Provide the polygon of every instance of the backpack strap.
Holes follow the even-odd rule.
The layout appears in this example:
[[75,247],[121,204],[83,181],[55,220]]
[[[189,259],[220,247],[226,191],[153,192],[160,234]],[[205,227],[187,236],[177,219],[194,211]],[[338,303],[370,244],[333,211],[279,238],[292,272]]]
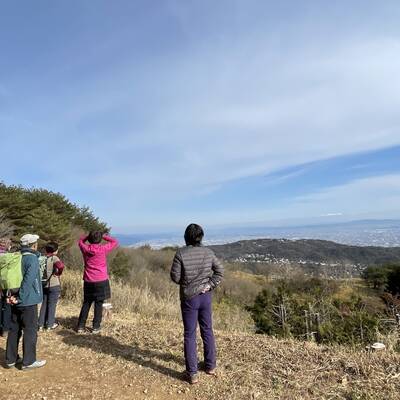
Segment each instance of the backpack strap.
[[[48,278],[45,282],[44,286],[48,287],[47,286],[50,282],[50,281],[54,274],[54,268],[53,266],[52,272]],[[53,255],[46,258],[46,272],[47,270],[47,263],[50,258],[52,258],[52,261],[54,257]],[[54,265],[54,260],[53,263]]]

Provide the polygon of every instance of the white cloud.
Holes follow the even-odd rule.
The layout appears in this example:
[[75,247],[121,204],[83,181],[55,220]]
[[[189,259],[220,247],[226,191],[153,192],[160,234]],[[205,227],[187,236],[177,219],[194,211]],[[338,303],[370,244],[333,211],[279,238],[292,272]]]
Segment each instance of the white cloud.
[[292,216],[299,215],[307,217],[322,214],[329,215],[332,208],[341,209],[341,214],[348,217],[366,215],[380,217],[389,217],[395,215],[400,215],[400,174],[388,174],[390,175],[377,176],[355,180],[346,184],[332,187],[302,196],[297,197],[288,208],[288,211]]
[[[128,180],[134,185],[144,185],[151,180],[155,187],[168,181],[172,192],[177,185],[184,190],[192,191],[194,187],[220,184],[226,181],[274,171],[303,163],[365,151],[369,151],[400,144],[400,76],[394,72],[400,69],[400,41],[382,39],[369,42],[354,42],[326,51],[308,52],[308,59],[303,59],[298,52],[288,55],[281,66],[268,67],[268,57],[262,54],[274,53],[275,49],[263,48],[263,41],[254,44],[251,52],[260,56],[253,59],[243,59],[238,50],[220,55],[205,51],[190,61],[175,61],[177,70],[154,78],[164,99],[159,106],[153,109],[154,115],[138,135],[132,118],[131,134],[124,132],[114,134],[115,140],[96,144],[100,152],[107,151],[111,161],[109,170],[90,182],[100,181],[113,186]],[[119,153],[121,149],[131,152],[132,163],[121,170]],[[146,161],[142,159],[138,169],[135,159],[144,149],[149,153]],[[242,49],[250,45],[242,43]],[[139,93],[144,89],[139,84]],[[127,82],[132,77],[125,76]],[[226,74],[221,72],[228,67]]]
[[[270,31],[264,21],[258,21],[259,25],[233,33],[223,29],[213,42],[208,38],[192,42],[192,21],[185,8],[179,7],[180,1],[172,9],[184,36],[175,47],[171,41],[171,49],[158,49],[155,55],[143,45],[143,58],[138,52],[113,58],[122,49],[121,40],[129,40],[119,35],[96,48],[95,62],[83,50],[77,53],[82,57],[75,57],[71,49],[68,60],[59,59],[68,67],[55,71],[46,71],[45,78],[34,76],[40,84],[31,83],[23,87],[10,119],[4,123],[0,115],[0,130],[7,133],[8,148],[31,139],[39,154],[46,154],[47,182],[37,182],[64,191],[65,186],[92,191],[94,197],[117,197],[124,207],[145,203],[156,196],[185,198],[210,193],[232,180],[268,173],[309,162],[400,145],[400,39],[363,32],[362,39],[351,34],[336,39],[340,26],[327,44],[326,38],[318,38],[318,29],[310,35],[301,31],[301,24]],[[381,207],[393,207],[398,198],[397,189],[385,181],[385,200],[374,199],[367,189],[371,184],[377,185],[383,178],[368,183],[359,181],[297,200],[287,212],[320,215],[339,210],[345,214]],[[31,124],[22,128],[13,121],[25,119]],[[7,87],[14,93],[18,84],[10,82]],[[12,164],[6,153],[3,168]],[[296,175],[289,174],[276,180],[290,179]],[[361,190],[366,197],[358,197],[356,189]],[[30,86],[41,89],[30,94]],[[26,167],[22,156],[19,168]],[[366,198],[371,198],[371,205],[364,204]],[[236,218],[228,213],[224,218]],[[104,61],[111,58],[110,66]],[[102,59],[106,65],[97,64]],[[243,218],[253,218],[251,213]]]

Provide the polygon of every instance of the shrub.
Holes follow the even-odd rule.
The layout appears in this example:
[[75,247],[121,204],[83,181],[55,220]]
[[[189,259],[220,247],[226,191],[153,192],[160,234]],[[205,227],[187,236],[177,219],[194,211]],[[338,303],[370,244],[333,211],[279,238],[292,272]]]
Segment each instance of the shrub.
[[337,282],[327,280],[303,279],[276,281],[268,289],[264,289],[256,298],[253,305],[248,308],[256,326],[257,332],[276,336],[295,337],[300,339],[313,338],[322,343],[334,343],[349,344],[368,343],[375,341],[379,330],[383,333],[387,331],[387,327],[383,326],[380,321],[383,316],[379,311],[371,312],[362,299],[356,292],[350,291],[348,297],[344,300],[343,295],[337,296],[340,287]]

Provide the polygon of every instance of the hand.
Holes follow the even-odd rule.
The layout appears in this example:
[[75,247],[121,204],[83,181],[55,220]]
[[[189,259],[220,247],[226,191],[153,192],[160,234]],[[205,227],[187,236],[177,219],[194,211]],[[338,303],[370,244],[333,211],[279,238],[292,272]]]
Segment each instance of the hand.
[[8,297],[6,301],[8,305],[9,304],[14,305],[18,303],[17,298],[15,296],[11,296],[9,297]]
[[210,285],[207,285],[202,291],[201,293],[203,294],[211,290],[211,289]]

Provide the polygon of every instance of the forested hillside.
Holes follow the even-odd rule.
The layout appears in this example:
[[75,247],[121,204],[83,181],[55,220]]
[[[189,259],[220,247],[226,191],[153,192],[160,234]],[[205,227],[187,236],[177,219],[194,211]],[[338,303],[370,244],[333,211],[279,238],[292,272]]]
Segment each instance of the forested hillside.
[[24,188],[20,186],[8,186],[0,182],[0,234],[12,236],[13,240],[17,243],[19,238],[25,233],[30,232],[40,235],[42,244],[46,241],[53,240],[60,244],[61,249],[67,249],[72,243],[79,231],[100,230],[104,232],[109,230],[108,226],[97,218],[87,206],[79,206],[73,203],[60,193],[55,193],[44,189],[28,188]]
[[210,246],[220,258],[230,262],[238,262],[248,264],[289,264],[303,266],[306,272],[316,272],[321,271],[334,273],[338,268],[338,274],[342,267],[347,267],[347,270],[353,275],[358,275],[366,267],[372,265],[380,265],[400,262],[400,247],[349,246],[329,241],[304,239],[297,240],[277,239],[260,239],[256,240],[245,240],[227,244],[221,245]]

